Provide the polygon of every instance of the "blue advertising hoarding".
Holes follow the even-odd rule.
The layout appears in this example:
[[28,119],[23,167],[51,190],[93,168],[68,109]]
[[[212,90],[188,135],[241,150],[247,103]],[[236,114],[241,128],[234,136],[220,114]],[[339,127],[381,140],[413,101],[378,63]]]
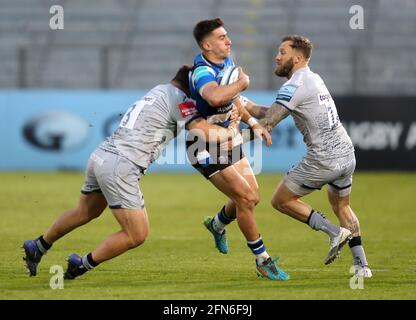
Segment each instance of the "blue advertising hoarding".
[[[90,153],[94,150],[96,146],[115,130],[123,114],[131,104],[144,95],[145,91],[29,91],[0,91],[0,144],[2,152],[0,159],[0,170],[83,170]],[[263,171],[285,171],[300,160],[306,150],[299,133],[294,125],[293,120],[289,117],[282,122],[272,133],[273,143],[272,147],[246,144],[245,149],[246,154],[253,166],[255,173],[259,173]],[[177,139],[171,142],[159,160],[151,167],[150,171],[193,171],[186,158],[184,145],[185,133],[183,132]],[[274,94],[269,92],[248,92],[246,96],[260,104],[269,105],[274,101]]]

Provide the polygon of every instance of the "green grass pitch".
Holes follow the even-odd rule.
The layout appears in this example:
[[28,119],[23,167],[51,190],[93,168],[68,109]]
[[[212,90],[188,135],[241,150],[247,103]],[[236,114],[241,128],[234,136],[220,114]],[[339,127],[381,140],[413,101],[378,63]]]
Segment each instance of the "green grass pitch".
[[[256,277],[254,260],[236,223],[228,228],[230,253],[222,256],[216,250],[211,236],[202,225],[203,216],[215,214],[225,202],[225,197],[199,175],[171,174],[150,174],[144,177],[141,183],[150,220],[150,235],[143,245],[101,265],[95,270],[73,281],[66,281],[63,290],[52,290],[49,285],[51,265],[66,265],[66,257],[73,252],[84,254],[89,252],[107,235],[118,230],[118,225],[108,209],[97,219],[59,240],[43,259],[38,276],[30,278],[23,267],[21,246],[23,241],[41,235],[59,213],[76,205],[83,178],[83,173],[48,173],[18,172],[14,173],[0,173],[0,208],[1,220],[0,299],[253,299],[416,299],[416,212],[413,201],[416,196],[416,173],[355,173],[352,197],[352,207],[360,219],[366,253],[374,274],[373,278],[364,281],[364,289],[350,289],[350,273],[351,257],[348,247],[344,248],[340,259],[328,266],[322,264],[328,248],[328,239],[326,235],[275,211],[270,205],[270,197],[281,176],[270,174],[258,175],[261,197],[261,201],[256,210],[257,222],[269,253],[280,257],[280,266],[289,272],[292,280],[285,282],[273,282]],[[335,222],[326,199],[326,193],[323,189],[304,199]]]

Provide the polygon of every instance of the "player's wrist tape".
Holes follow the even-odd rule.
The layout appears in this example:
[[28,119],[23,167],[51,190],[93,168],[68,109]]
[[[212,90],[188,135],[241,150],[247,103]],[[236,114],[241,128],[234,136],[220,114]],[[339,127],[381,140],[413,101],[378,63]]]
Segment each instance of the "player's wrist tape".
[[248,119],[247,124],[251,127],[256,126],[254,125],[258,124],[258,121],[253,117],[252,117]]

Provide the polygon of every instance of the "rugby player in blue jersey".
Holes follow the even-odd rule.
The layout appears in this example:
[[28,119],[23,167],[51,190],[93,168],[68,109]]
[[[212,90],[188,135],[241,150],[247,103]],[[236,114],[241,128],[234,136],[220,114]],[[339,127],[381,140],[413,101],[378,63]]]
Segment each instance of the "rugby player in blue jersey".
[[[218,213],[215,217],[207,217],[204,222],[206,227],[214,237],[216,248],[225,255],[228,251],[228,245],[226,237],[226,226],[236,218],[239,226],[247,241],[248,246],[256,257],[256,268],[259,275],[272,280],[288,280],[289,276],[281,269],[277,265],[267,252],[261,236],[260,236],[254,215],[254,209],[259,201],[258,184],[248,161],[241,150],[241,143],[235,145],[224,153],[220,145],[201,144],[199,137],[189,137],[187,143],[188,157],[193,166],[219,190],[229,198],[228,202]],[[239,67],[239,77],[236,82],[226,85],[219,85],[222,76],[227,67],[234,66],[234,63],[230,57],[232,43],[220,18],[209,20],[204,20],[197,23],[193,31],[194,37],[202,52],[196,56],[190,78],[190,86],[191,96],[196,102],[198,113],[189,123],[202,118],[221,126],[227,127],[233,99],[249,86],[249,78]],[[271,143],[270,134],[242,108],[242,120],[248,124],[254,131],[265,137],[267,144]]]

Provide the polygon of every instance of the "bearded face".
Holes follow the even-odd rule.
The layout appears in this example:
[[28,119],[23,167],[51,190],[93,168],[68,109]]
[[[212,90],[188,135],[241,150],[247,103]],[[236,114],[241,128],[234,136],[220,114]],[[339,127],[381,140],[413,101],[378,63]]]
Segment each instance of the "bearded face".
[[293,57],[292,57],[284,63],[277,64],[275,72],[275,76],[276,75],[280,77],[288,77],[294,66]]

